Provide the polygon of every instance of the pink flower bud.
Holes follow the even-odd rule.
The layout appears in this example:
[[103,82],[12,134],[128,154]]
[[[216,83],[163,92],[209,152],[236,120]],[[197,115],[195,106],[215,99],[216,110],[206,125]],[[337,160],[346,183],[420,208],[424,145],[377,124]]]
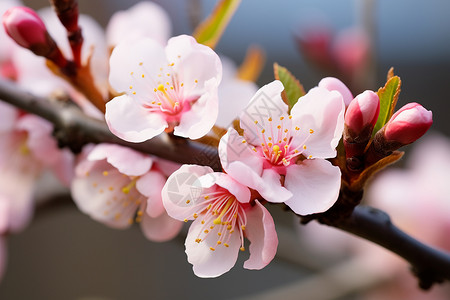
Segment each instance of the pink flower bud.
[[16,43],[25,48],[29,49],[46,44],[48,34],[45,25],[35,11],[27,7],[13,7],[6,11],[3,16],[3,26],[8,34]]
[[417,103],[409,103],[397,111],[391,118],[385,126],[384,135],[386,140],[399,142],[404,145],[412,143],[426,133],[432,124],[432,112],[425,109],[424,107]]
[[35,11],[27,7],[14,7],[9,9],[4,13],[2,22],[6,32],[17,44],[31,51],[36,55],[45,57],[53,62],[60,67],[64,67],[67,63],[67,61],[54,41],[49,34],[44,23]]
[[345,123],[350,131],[357,134],[363,131],[367,127],[369,127],[371,132],[377,121],[379,113],[380,106],[379,99],[378,95],[372,91],[368,90],[357,96],[354,100],[350,102],[345,115]]

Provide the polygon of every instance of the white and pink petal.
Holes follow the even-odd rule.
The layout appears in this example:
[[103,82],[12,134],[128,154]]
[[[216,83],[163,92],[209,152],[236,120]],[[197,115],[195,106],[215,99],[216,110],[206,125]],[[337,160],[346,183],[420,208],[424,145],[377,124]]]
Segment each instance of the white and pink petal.
[[[180,120],[179,125],[175,126],[174,131],[175,135],[192,139],[197,139],[207,134],[214,125],[217,119],[218,113],[218,95],[217,86],[218,84],[216,79],[213,78],[205,82],[205,87],[203,93],[198,100],[193,103],[189,110],[183,113]],[[187,102],[185,105],[189,105]]]
[[280,81],[276,80],[260,88],[250,101],[248,105],[240,116],[240,126],[244,131],[244,136],[248,143],[255,145],[259,145],[264,142],[261,138],[260,130],[273,125],[269,125],[268,119],[271,118],[276,122],[275,126],[278,125],[280,116],[287,117],[288,108],[281,98],[281,93],[284,89],[283,85]]
[[263,268],[270,263],[275,256],[278,244],[278,239],[273,219],[267,209],[257,200],[255,200],[255,206],[247,210],[246,209],[247,219],[247,224],[245,234],[250,243],[249,251],[250,255],[249,259],[244,264],[244,268],[249,269],[258,270]]
[[287,169],[284,185],[294,196],[285,202],[294,212],[301,215],[305,215],[323,212],[329,209],[338,199],[341,182],[341,173],[339,168],[332,165],[329,161],[321,159],[313,159],[309,160],[304,160],[301,164],[289,166]]
[[123,95],[113,99],[106,104],[106,111],[105,118],[108,126],[112,133],[125,140],[131,142],[141,142],[150,139],[163,132],[168,126],[168,124],[163,116],[156,112],[150,112],[139,104],[131,97],[127,95]]
[[151,171],[140,177],[136,182],[136,188],[143,196],[147,197],[146,206],[147,206],[145,212],[152,218],[156,218],[165,213],[165,209],[162,202],[161,191],[167,179],[159,172],[155,171]]
[[196,241],[205,229],[204,223],[202,225],[199,218],[191,224],[185,243],[188,262],[192,264],[194,273],[197,277],[208,278],[217,277],[227,272],[235,265],[241,245],[240,235],[234,234],[230,234],[227,243],[230,247],[226,247],[222,244],[218,246],[217,241],[219,226],[215,226],[201,242]]
[[169,216],[178,220],[193,219],[193,214],[203,210],[198,208],[202,203],[202,199],[200,196],[204,190],[199,180],[199,178],[206,174],[213,173],[213,171],[210,167],[193,165],[183,165],[180,169],[173,173],[168,179],[161,192],[163,204]]
[[162,242],[170,240],[177,236],[183,226],[184,222],[171,218],[165,211],[157,217],[153,218],[148,215],[149,214],[144,213],[141,223],[140,222],[141,229],[145,237],[150,240],[156,242]]
[[295,104],[291,111],[292,119],[293,124],[299,124],[300,130],[312,133],[306,142],[306,148],[304,152],[306,156],[310,155],[315,158],[330,158],[336,156],[336,148],[342,135],[344,124],[344,116],[345,106],[341,94],[335,91],[329,91],[323,88],[317,87],[312,89]]
[[219,56],[210,48],[204,45],[197,43],[193,37],[186,35],[181,35],[170,39],[169,40],[164,52],[166,53],[168,62],[173,65],[173,70],[176,75],[177,73],[177,79],[184,84],[184,91],[187,98],[197,97],[206,92],[206,83],[212,79],[214,79],[215,84],[218,86],[222,78],[222,65]]
[[94,147],[88,155],[87,158],[90,161],[98,161],[106,159],[106,161],[119,171],[119,172],[129,176],[140,176],[148,172],[151,167],[153,162],[151,157],[143,154],[131,149],[126,147],[113,144],[99,144]]
[[135,90],[137,95],[144,94],[142,95],[150,94],[157,87],[158,75],[160,74],[166,76],[160,70],[160,68],[166,68],[168,64],[164,48],[155,40],[146,38],[130,43],[125,41],[117,45],[112,52],[110,59],[110,70],[109,81],[112,87],[118,92],[124,92],[131,94]]

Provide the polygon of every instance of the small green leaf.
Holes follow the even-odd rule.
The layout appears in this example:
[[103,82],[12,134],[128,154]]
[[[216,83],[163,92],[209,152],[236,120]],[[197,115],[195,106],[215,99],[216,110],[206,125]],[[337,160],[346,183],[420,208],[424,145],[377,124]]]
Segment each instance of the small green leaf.
[[193,34],[197,41],[197,42],[208,46],[213,49],[214,49],[232,17],[240,4],[241,0],[221,0],[216,6],[211,14],[208,18],[198,25]]
[[284,101],[288,106],[290,111],[292,107],[296,104],[299,98],[305,95],[304,89],[302,85],[296,77],[284,67],[281,66],[276,63],[274,65],[274,73],[275,79],[279,80],[283,83],[284,89],[282,93],[282,97]]
[[380,110],[378,119],[373,131],[373,135],[384,126],[388,121],[391,117],[394,111],[401,89],[401,79],[397,76],[391,76],[387,81],[384,87],[380,88],[377,93],[379,97],[380,101]]

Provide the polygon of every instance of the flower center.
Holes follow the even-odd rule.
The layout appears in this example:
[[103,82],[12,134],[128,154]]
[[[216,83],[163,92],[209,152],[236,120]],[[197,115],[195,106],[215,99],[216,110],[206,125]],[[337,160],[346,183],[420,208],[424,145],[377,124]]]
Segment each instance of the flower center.
[[[142,217],[144,213],[141,206],[145,203],[146,199],[136,188],[136,183],[139,178],[139,176],[130,177],[119,172],[115,169],[107,169],[101,173],[104,178],[109,180],[96,180],[93,178],[100,179],[97,175],[93,177],[92,186],[99,194],[105,194],[105,198],[106,200],[103,213],[105,217],[110,217],[117,222],[122,222],[125,220],[130,224],[136,222],[138,223],[142,221]],[[87,177],[91,176],[88,171],[86,174]]]
[[[253,121],[258,128],[257,131],[262,142],[261,144],[253,147],[252,150],[263,156],[267,162],[274,166],[287,166],[295,162],[299,155],[301,155],[307,148],[306,143],[308,139],[314,132],[314,130],[310,129],[306,132],[299,127],[292,124],[292,116],[290,116],[286,119],[285,117],[280,117],[276,125],[271,117],[268,118],[268,125],[264,127],[260,126],[258,121]],[[306,157],[311,159],[311,156]]]
[[[171,63],[164,67],[160,67],[156,77],[154,72],[150,72],[142,61],[138,67],[138,71],[130,73],[134,85],[129,86],[132,95],[136,97],[148,111],[155,112],[159,112],[165,115],[169,122],[175,121],[179,121],[178,118],[181,112],[190,109],[190,102],[197,99],[188,99],[185,94],[185,84],[179,81],[177,73],[174,71],[173,67],[176,63]],[[198,80],[194,80],[194,83],[187,83],[195,86],[198,84]],[[145,95],[141,93],[145,90]]]
[[215,251],[218,246],[230,247],[229,242],[233,234],[240,234],[241,245],[240,250],[244,252],[244,232],[246,228],[247,220],[243,206],[235,197],[226,190],[220,187],[215,192],[202,195],[203,199],[198,205],[199,211],[193,214],[194,219],[201,218],[202,227],[195,241],[199,243],[203,242],[208,235],[217,234],[217,240],[216,245],[210,247],[210,251]]

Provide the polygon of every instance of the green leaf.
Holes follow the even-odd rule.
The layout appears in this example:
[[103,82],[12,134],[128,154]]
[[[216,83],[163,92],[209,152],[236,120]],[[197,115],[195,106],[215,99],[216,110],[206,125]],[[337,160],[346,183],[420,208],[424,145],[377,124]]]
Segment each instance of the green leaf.
[[284,67],[281,66],[276,63],[274,65],[274,73],[275,79],[279,80],[283,83],[284,89],[282,93],[282,97],[284,102],[288,105],[290,111],[292,107],[296,104],[299,98],[305,95],[304,89],[302,85],[296,77]]
[[240,4],[241,0],[221,0],[216,6],[211,14],[208,18],[198,25],[193,34],[197,41],[197,42],[208,46],[213,49],[214,49],[232,17]]
[[377,93],[379,97],[380,101],[380,110],[378,119],[373,131],[373,135],[385,125],[391,117],[394,111],[401,89],[401,79],[397,76],[391,76],[387,81],[384,87],[380,88]]

